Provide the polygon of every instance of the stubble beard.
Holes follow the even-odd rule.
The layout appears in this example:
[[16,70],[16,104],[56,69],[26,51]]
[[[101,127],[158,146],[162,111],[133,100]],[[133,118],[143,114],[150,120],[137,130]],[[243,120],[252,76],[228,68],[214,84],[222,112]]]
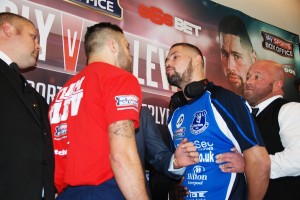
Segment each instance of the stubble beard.
[[271,94],[273,89],[273,85],[271,82],[263,91],[259,92],[256,90],[252,90],[252,93],[249,94],[246,90],[244,93],[244,97],[251,106],[256,106],[258,103],[259,102],[270,94]]
[[132,73],[132,67],[131,58],[127,56],[123,50],[122,48],[118,54],[118,59],[120,67],[121,68],[131,73]]
[[191,76],[193,72],[192,63],[192,61],[191,60],[185,72],[184,72],[181,77],[180,75],[176,70],[174,74],[175,75],[172,75],[167,77],[169,84],[177,87],[182,89],[183,88],[189,83],[191,82]]

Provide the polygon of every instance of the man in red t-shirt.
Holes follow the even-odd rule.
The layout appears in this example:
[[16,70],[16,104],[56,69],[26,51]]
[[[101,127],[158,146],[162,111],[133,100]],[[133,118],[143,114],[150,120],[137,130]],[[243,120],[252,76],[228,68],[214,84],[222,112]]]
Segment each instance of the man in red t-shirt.
[[70,199],[74,200],[79,199],[91,200],[96,199],[148,199],[145,187],[145,182],[140,160],[138,156],[135,138],[135,129],[139,124],[139,113],[142,99],[140,86],[137,80],[131,73],[131,59],[129,53],[129,44],[125,37],[121,28],[110,23],[100,23],[88,28],[84,42],[88,62],[85,68],[66,83],[51,103],[49,117],[53,139],[55,158],[55,182],[59,195],[57,199],[62,200]]

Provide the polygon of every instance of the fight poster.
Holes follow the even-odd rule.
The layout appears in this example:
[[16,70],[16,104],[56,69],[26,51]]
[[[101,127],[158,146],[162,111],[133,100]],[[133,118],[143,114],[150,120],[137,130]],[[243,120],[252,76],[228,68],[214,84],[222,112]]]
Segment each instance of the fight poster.
[[0,12],[12,12],[23,16],[31,20],[39,28],[42,51],[39,56],[37,69],[24,74],[34,88],[44,96],[49,103],[67,80],[85,67],[86,59],[83,42],[87,27],[99,22],[109,22],[119,25],[123,30],[129,42],[132,59],[133,71],[141,86],[143,94],[143,106],[149,107],[155,117],[156,124],[165,125],[169,114],[168,104],[171,96],[178,89],[169,85],[165,73],[165,59],[171,45],[180,42],[186,42],[191,43],[199,47],[204,55],[206,75],[209,80],[228,89],[232,89],[228,77],[226,78],[221,59],[222,52],[220,48],[221,40],[219,30],[220,23],[228,16],[237,16],[245,26],[256,55],[256,59],[274,60],[284,66],[286,77],[285,96],[292,100],[299,101],[298,92],[294,85],[294,80],[299,77],[300,67],[299,36],[256,19],[241,12],[221,5],[208,0],[197,1],[193,0],[178,1],[170,0],[155,0],[149,1],[135,0],[12,0],[1,0],[0,7]]

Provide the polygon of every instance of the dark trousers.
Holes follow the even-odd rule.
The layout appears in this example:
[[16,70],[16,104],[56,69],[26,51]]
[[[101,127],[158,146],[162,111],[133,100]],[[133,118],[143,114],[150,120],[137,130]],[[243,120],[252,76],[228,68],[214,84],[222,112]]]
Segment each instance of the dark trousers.
[[296,176],[298,177],[284,177],[276,179],[270,179],[270,180],[267,192],[264,198],[264,200],[300,200],[300,176]]
[[115,179],[111,179],[97,186],[86,186],[66,187],[68,188],[55,199],[57,200],[125,200],[125,199],[117,185]]

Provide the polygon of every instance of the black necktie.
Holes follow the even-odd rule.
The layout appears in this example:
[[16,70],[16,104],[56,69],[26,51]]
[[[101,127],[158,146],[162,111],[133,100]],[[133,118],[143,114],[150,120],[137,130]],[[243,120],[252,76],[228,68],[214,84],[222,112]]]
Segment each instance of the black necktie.
[[252,108],[252,114],[255,118],[259,110],[259,108]]
[[10,65],[10,66],[16,73],[20,73],[19,70],[18,65],[14,62],[13,61]]

